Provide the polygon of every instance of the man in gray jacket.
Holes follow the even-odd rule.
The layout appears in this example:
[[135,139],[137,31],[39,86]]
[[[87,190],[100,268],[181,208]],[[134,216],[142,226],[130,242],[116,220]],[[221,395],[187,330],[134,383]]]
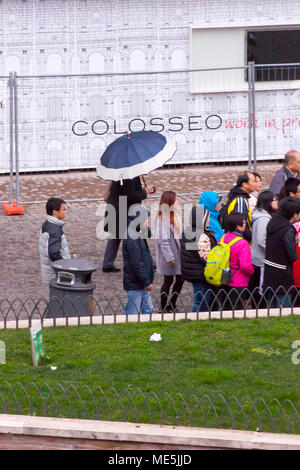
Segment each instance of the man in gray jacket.
[[281,169],[277,171],[273,178],[269,189],[277,196],[279,196],[281,188],[282,188],[287,178],[294,177],[300,180],[300,153],[294,150],[290,150],[285,156],[284,163]]
[[70,258],[70,254],[66,238],[63,231],[64,219],[66,215],[66,204],[64,200],[57,198],[50,198],[46,204],[46,209],[47,215],[46,220],[42,226],[39,239],[39,251],[40,255],[42,280],[47,283],[56,277],[55,272],[51,265],[52,262],[64,258]]

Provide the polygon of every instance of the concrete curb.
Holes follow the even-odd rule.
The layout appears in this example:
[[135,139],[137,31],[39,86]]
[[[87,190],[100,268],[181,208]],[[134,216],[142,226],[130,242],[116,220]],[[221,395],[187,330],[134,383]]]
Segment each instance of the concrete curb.
[[[31,439],[33,447],[37,437],[42,437],[66,439],[99,441],[99,448],[111,448],[116,449],[116,442],[120,448],[126,448],[126,443],[134,443],[140,448],[141,444],[147,444],[147,450],[153,445],[157,449],[157,444],[171,446],[175,448],[237,449],[252,450],[256,449],[267,450],[300,450],[300,435],[278,434],[248,431],[201,428],[147,424],[86,420],[36,417],[13,415],[0,415],[0,448],[4,436],[27,436],[28,444]],[[44,446],[48,442],[44,438]],[[103,441],[107,441],[105,445]]]

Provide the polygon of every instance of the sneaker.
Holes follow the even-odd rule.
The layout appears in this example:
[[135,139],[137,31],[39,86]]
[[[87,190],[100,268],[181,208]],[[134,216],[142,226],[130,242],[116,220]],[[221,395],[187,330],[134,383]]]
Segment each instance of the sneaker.
[[114,267],[110,268],[103,268],[102,271],[106,273],[113,273],[120,272],[121,270],[121,269]]

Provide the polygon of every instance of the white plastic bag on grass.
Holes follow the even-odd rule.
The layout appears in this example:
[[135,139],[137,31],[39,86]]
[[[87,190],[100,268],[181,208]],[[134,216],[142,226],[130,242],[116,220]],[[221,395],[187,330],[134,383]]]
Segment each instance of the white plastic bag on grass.
[[150,340],[152,342],[162,341],[161,340],[161,335],[157,333],[155,333],[151,335]]

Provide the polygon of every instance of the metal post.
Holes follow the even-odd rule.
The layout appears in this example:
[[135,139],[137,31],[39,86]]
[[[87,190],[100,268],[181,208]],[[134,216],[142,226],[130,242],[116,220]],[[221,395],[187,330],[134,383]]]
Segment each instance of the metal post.
[[250,63],[249,61],[247,70],[248,86],[248,120],[249,124],[248,135],[248,168],[250,171],[252,164],[252,130],[251,126],[252,122],[252,93],[251,88],[252,84],[251,79],[251,70]]
[[256,122],[255,101],[255,66],[254,62],[251,62],[251,82],[252,106],[253,126],[252,133],[253,145],[252,143],[253,149],[253,168],[255,172],[257,167],[256,148],[256,128],[255,124]]
[[17,87],[16,72],[13,73],[14,77],[14,83],[13,81],[14,89],[14,112],[15,134],[15,157],[16,179],[16,204],[18,208],[19,206],[20,197],[19,172],[19,147],[18,142],[19,144],[18,129],[18,106]]
[[14,169],[14,147],[13,149],[14,143],[14,95],[13,97],[14,92],[14,88],[13,83],[14,77],[13,73],[9,73],[9,79],[8,83],[9,87],[9,101],[10,105],[9,109],[10,133],[10,173],[9,194],[10,192],[9,199],[10,204],[11,208],[13,204],[13,181],[14,177],[13,173]]

